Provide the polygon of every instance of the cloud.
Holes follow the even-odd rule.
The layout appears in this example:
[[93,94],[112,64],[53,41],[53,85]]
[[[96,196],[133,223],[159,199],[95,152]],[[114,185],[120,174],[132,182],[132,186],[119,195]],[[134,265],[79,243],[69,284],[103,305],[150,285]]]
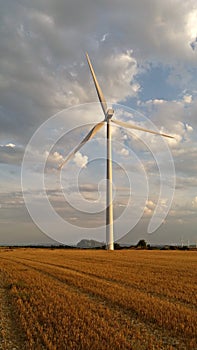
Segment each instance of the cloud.
[[0,145],[0,163],[9,164],[20,165],[22,160],[24,149],[21,147],[19,147],[11,143],[9,143],[4,146],[5,145]]
[[148,113],[151,117],[151,121],[156,125],[161,127],[161,131],[171,135],[175,137],[175,140],[168,140],[169,143],[173,148],[180,144],[180,142],[184,140],[188,142],[192,139],[193,126],[197,122],[194,116],[197,104],[196,97],[192,97],[192,95],[184,95],[183,100],[182,98],[175,100],[170,101],[166,100],[162,100],[159,104],[157,100],[151,100],[141,103],[142,108],[145,107],[148,111]]
[[109,34],[110,33],[105,33],[102,37],[100,41],[103,42],[104,42]]
[[146,205],[149,209],[154,210],[156,206],[156,205],[152,200],[148,200],[146,203]]
[[187,18],[187,22],[186,26],[189,34],[191,37],[191,38],[195,38],[196,40],[197,28],[197,24],[196,26],[197,20],[197,9],[194,8],[188,13]]
[[197,208],[197,197],[196,195],[192,201],[192,206],[193,208]]
[[195,40],[190,43],[190,45],[193,51],[194,50],[195,51],[197,47],[197,38],[195,38]]
[[88,157],[84,155],[84,156],[79,152],[78,151],[75,155],[74,159],[73,159],[76,165],[81,168],[85,168],[88,162]]
[[17,208],[24,207],[24,202],[22,194],[20,191],[12,191],[9,193],[0,193],[1,199],[1,209]]
[[135,81],[134,76],[138,73],[137,62],[132,56],[133,51],[131,50],[124,53],[118,54],[114,54],[109,57],[107,57],[105,63],[107,74],[109,78],[105,80],[104,87],[106,86],[107,98],[112,102],[116,102],[124,100],[129,96],[135,96],[140,89],[140,85]]
[[156,205],[152,200],[148,200],[147,199],[146,204],[144,208],[144,215],[147,216],[152,216],[155,209]]
[[119,153],[125,157],[129,155],[129,150],[123,147],[120,151]]
[[12,143],[9,143],[5,145],[5,147],[9,147],[14,148],[16,147],[16,145]]
[[187,94],[183,96],[183,99],[185,103],[191,103],[192,101],[192,95],[189,95]]
[[62,155],[58,152],[56,151],[52,153],[49,153],[47,150],[45,153],[47,157],[46,170],[46,171],[53,170],[57,170],[59,165],[64,161],[64,159]]

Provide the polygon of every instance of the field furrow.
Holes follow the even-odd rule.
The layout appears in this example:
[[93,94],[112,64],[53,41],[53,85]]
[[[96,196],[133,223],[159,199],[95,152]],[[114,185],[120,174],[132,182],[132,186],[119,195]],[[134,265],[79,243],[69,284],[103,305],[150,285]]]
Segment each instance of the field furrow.
[[[89,281],[96,281],[97,283],[113,285],[114,288],[121,287],[129,291],[131,290],[135,290],[139,292],[147,294],[151,297],[155,297],[173,304],[176,303],[192,310],[197,311],[197,298],[193,287],[191,284],[190,293],[185,293],[185,290],[182,291],[183,298],[177,293],[177,289],[175,289],[175,293],[173,295],[172,290],[166,291],[157,283],[154,287],[147,284],[138,283],[134,280],[134,276],[127,275],[119,278],[102,275],[95,273],[88,272],[81,268],[81,265],[79,269],[66,265],[61,265],[44,262],[37,260],[38,261],[23,258],[18,260],[21,264],[23,260],[26,260],[26,264],[24,261],[24,266],[30,266],[41,271],[53,276],[63,282],[69,283],[74,286],[76,274],[83,282],[79,285],[78,283],[77,287],[83,288],[87,285]],[[189,287],[187,282],[187,292]],[[174,287],[178,285],[176,284]]]

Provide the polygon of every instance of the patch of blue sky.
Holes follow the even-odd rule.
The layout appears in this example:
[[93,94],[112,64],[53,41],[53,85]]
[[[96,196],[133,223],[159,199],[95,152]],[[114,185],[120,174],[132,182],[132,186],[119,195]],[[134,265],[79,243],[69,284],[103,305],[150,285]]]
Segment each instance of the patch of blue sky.
[[171,68],[167,66],[162,66],[160,65],[156,66],[150,65],[150,69],[138,75],[138,83],[140,84],[141,88],[139,94],[139,99],[143,102],[148,101],[146,100],[156,99],[173,100],[177,98],[177,95],[181,93],[182,89],[181,87],[175,86],[171,84],[168,82],[168,78],[171,72]]

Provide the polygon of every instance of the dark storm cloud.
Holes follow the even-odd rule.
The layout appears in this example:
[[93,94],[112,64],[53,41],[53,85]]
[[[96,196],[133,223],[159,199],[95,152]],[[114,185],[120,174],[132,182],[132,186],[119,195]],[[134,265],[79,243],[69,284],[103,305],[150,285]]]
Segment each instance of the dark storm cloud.
[[[181,60],[193,60],[192,52],[189,54],[182,40],[187,40],[188,35],[186,26],[191,0],[185,3],[171,4],[154,1],[150,3],[146,1],[133,1],[113,2],[113,7],[110,1],[93,2],[89,0],[79,1],[48,0],[34,1],[14,1],[8,0],[1,4],[0,27],[1,32],[0,53],[1,60],[0,67],[0,113],[1,135],[12,136],[14,140],[23,139],[25,143],[36,128],[42,122],[55,112],[71,104],[88,101],[90,95],[82,89],[87,86],[87,70],[80,64],[85,62],[84,54],[87,49],[94,56],[98,54],[97,64],[98,74],[104,77],[107,82],[106,86],[110,86],[107,80],[112,79],[111,84],[115,89],[117,84],[123,77],[114,73],[121,69],[117,64],[110,78],[110,69],[118,52],[134,49],[137,56],[149,58],[153,55],[155,60],[174,59],[178,53]],[[115,95],[117,100],[118,93],[122,99],[121,93],[123,86],[120,85]],[[101,42],[104,32],[110,32],[105,41]],[[130,80],[134,77],[131,70]],[[110,61],[109,59],[113,52],[114,56]],[[180,36],[179,28],[183,28]],[[128,91],[128,95],[132,95],[132,91]],[[128,84],[124,86],[128,90]],[[91,95],[95,100],[95,94]]]

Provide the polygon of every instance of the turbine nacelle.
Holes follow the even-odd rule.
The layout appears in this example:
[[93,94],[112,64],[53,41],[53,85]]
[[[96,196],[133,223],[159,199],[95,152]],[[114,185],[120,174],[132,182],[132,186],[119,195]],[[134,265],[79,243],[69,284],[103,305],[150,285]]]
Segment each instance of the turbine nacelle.
[[114,110],[110,108],[110,109],[107,110],[106,115],[106,120],[111,119],[114,113]]

